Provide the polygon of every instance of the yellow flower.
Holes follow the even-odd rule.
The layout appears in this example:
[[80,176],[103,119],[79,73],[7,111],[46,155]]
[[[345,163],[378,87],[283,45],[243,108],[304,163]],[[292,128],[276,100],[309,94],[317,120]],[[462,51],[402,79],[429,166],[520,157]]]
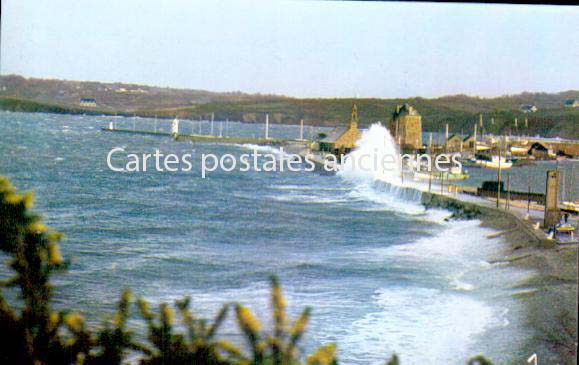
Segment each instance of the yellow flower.
[[151,313],[149,304],[145,299],[141,298],[137,299],[137,303],[142,315],[146,320],[150,320],[153,318],[153,314]]
[[275,286],[272,290],[272,296],[274,307],[274,314],[277,325],[278,323],[283,327],[285,327],[286,321],[286,315],[285,311],[286,305],[286,301],[279,286]]
[[277,286],[272,289],[272,294],[275,303],[281,307],[279,308],[285,308],[287,304],[282,292],[281,288],[278,286]]
[[40,223],[32,223],[28,226],[29,228],[29,230],[35,233],[43,233],[47,232],[48,229],[47,228],[44,224]]
[[24,193],[22,197],[22,200],[26,209],[30,209],[33,207],[34,195],[33,193],[29,192],[25,193]]
[[132,299],[132,292],[130,290],[126,289],[125,289],[122,294],[122,300],[126,302],[130,302]]
[[294,323],[291,329],[290,330],[290,334],[294,336],[302,334],[304,332],[308,322],[308,316],[300,316]]
[[226,352],[235,356],[241,356],[242,354],[241,350],[237,347],[229,342],[224,340],[218,340],[217,343],[219,347],[220,347]]
[[324,346],[320,347],[314,354],[308,357],[307,363],[313,365],[313,364],[320,365],[327,365],[331,363],[335,360],[336,356],[336,345],[334,344]]
[[116,313],[113,320],[113,325],[118,328],[123,324],[123,317],[120,313]]
[[55,265],[59,265],[62,261],[62,257],[60,253],[58,245],[54,243],[49,243],[48,247],[49,255],[49,260],[50,264]]
[[21,198],[18,194],[14,194],[9,192],[6,196],[5,194],[5,201],[9,204],[15,205],[19,203],[21,200]]
[[78,330],[77,331],[81,329],[84,323],[84,319],[81,314],[75,313],[70,313],[66,315],[65,314],[64,321],[67,326],[74,330]]
[[49,316],[49,326],[52,328],[56,326],[60,318],[60,317],[59,313],[55,312],[51,312]]
[[139,298],[137,301],[138,305],[141,310],[142,311],[148,313],[150,310],[149,303],[143,298]]
[[166,323],[170,326],[172,326],[174,322],[174,314],[172,310],[167,304],[163,304],[162,307],[162,311],[163,317]]
[[240,306],[238,309],[238,316],[243,326],[247,328],[250,332],[254,333],[258,333],[260,331],[261,327],[261,326],[260,322],[256,319],[248,308]]

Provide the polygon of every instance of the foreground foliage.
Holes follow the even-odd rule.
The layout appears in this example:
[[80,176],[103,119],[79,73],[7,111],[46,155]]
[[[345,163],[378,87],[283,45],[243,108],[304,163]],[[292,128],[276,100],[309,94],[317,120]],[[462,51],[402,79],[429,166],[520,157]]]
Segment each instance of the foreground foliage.
[[[189,298],[177,301],[173,307],[163,302],[156,311],[151,310],[148,302],[141,298],[135,300],[128,289],[123,292],[113,319],[104,321],[99,329],[88,328],[81,314],[70,311],[53,311],[50,305],[52,297],[51,275],[65,270],[69,264],[61,256],[58,245],[61,235],[43,226],[39,216],[31,212],[33,198],[31,194],[18,194],[8,180],[0,177],[0,250],[10,258],[8,264],[14,274],[6,281],[1,282],[1,288],[16,289],[20,299],[11,306],[0,292],[0,363],[25,365],[64,364],[112,365],[120,364],[136,357],[141,364],[205,364],[209,365],[250,364],[299,364],[324,365],[337,364],[337,350],[334,344],[322,346],[309,356],[302,354],[299,346],[310,316],[310,308],[306,308],[292,323],[286,315],[286,304],[278,280],[272,277],[271,303],[273,318],[273,329],[266,333],[250,309],[238,304],[225,304],[212,321],[195,316],[191,310]],[[241,348],[219,338],[218,331],[230,311],[234,312],[241,332],[248,346]],[[133,309],[137,309],[148,330],[146,343],[139,342],[127,324]],[[470,365],[489,365],[489,361],[480,356],[469,360]],[[394,354],[385,364],[399,365],[398,357]],[[175,325],[176,312],[181,324]],[[184,329],[184,332],[177,331],[176,327]]]

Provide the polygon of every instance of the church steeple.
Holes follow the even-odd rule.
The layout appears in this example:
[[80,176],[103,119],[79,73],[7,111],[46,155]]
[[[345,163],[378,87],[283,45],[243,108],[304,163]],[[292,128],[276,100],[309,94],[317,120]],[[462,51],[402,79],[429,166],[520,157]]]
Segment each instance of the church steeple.
[[353,104],[350,123],[350,128],[353,129],[357,129],[358,125],[358,121],[357,106],[356,104]]

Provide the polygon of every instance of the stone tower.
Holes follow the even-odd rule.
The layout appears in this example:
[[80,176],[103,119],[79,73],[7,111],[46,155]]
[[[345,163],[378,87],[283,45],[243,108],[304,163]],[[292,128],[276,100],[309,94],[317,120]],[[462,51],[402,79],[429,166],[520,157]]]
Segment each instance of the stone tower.
[[389,128],[395,140],[403,150],[414,150],[422,148],[422,133],[421,116],[413,107],[407,104],[402,105],[397,105],[394,113],[393,113],[391,122]]

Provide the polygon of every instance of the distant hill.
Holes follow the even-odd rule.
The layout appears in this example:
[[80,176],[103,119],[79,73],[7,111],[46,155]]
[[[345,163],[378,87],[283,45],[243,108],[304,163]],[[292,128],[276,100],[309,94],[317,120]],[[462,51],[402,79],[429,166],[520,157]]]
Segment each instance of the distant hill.
[[[490,98],[473,97],[464,95],[455,95],[436,98],[420,98],[389,99],[367,98],[360,99],[344,98],[295,98],[277,95],[253,94],[238,92],[219,93],[210,91],[166,88],[132,84],[38,79],[10,75],[0,77],[0,109],[36,112],[105,114],[115,114],[168,117],[177,116],[190,119],[207,118],[213,112],[217,119],[241,120],[247,122],[263,122],[266,113],[270,113],[270,120],[275,123],[297,124],[301,118],[308,124],[332,126],[347,124],[352,103],[357,103],[361,125],[365,125],[379,120],[388,121],[397,104],[408,103],[414,106],[423,117],[424,131],[442,131],[447,122],[453,133],[470,132],[479,119],[479,114],[483,115],[485,131],[489,133],[515,133],[573,138],[579,138],[579,109],[564,108],[564,101],[568,99],[579,99],[579,90],[567,91],[553,94],[545,93],[526,93]],[[80,106],[80,98],[96,99],[96,107]],[[519,108],[525,104],[535,105],[539,111],[525,114]],[[529,120],[525,129],[525,118]],[[519,126],[515,127],[515,117]]]

